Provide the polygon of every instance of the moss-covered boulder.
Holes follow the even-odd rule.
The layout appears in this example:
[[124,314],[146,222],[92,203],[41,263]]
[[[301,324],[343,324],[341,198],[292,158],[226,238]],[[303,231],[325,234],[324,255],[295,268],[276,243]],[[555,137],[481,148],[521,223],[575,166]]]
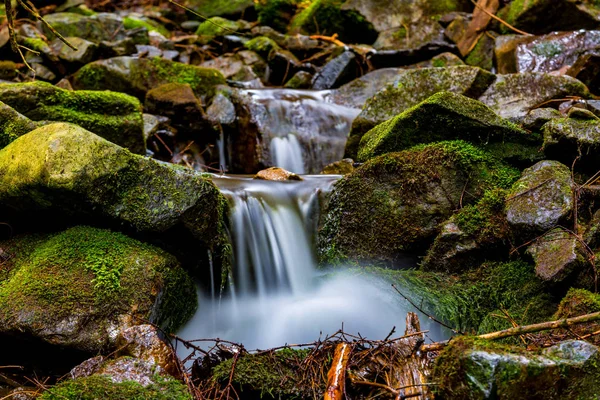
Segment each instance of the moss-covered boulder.
[[527,248],[527,253],[534,259],[536,275],[545,281],[549,281],[555,283],[559,283],[573,278],[588,269],[593,269],[590,260],[592,255],[587,252],[585,246],[577,237],[562,229],[557,228],[551,231],[539,238]]
[[357,156],[358,161],[363,162],[373,157],[383,154],[403,150],[422,143],[429,143],[445,140],[463,140],[484,146],[488,143],[495,142],[532,142],[529,146],[536,147],[533,137],[512,123],[500,117],[485,105],[480,102],[461,95],[448,92],[440,92],[369,131],[362,137]]
[[0,84],[0,97],[4,103],[34,121],[47,121],[68,122],[76,124],[110,141],[139,154],[145,154],[146,146],[143,130],[142,108],[138,100],[123,93],[86,91],[69,91],[44,82],[37,81],[28,83],[10,84]]
[[359,12],[342,6],[345,2],[342,0],[313,0],[310,5],[297,14],[290,23],[290,32],[294,33],[303,32],[309,34],[313,34],[330,35],[337,34],[342,41],[348,43],[361,43],[372,44],[377,37],[377,33],[372,24],[365,19]]
[[510,242],[510,230],[504,214],[505,199],[507,191],[503,189],[494,189],[486,192],[477,203],[465,206],[452,216],[443,225],[432,246],[428,249],[427,254],[420,265],[422,270],[440,271],[455,273],[469,269],[479,265],[482,260],[507,259]]
[[236,32],[239,28],[238,23],[219,17],[213,17],[200,24],[195,33],[198,35],[198,43],[203,44],[209,44],[213,39]]
[[326,263],[351,260],[363,263],[374,261],[394,264],[406,252],[421,252],[433,240],[441,225],[460,204],[471,204],[481,197],[484,191],[496,187],[507,188],[518,178],[518,172],[496,160],[487,153],[465,142],[456,141],[420,146],[398,153],[391,153],[372,159],[336,183],[324,216],[324,224],[319,233],[318,248],[321,260]]
[[147,91],[166,83],[186,83],[190,85],[197,96],[203,100],[212,97],[215,91],[215,86],[225,83],[225,78],[218,70],[189,65],[160,58],[115,57],[110,59],[97,61],[86,65],[73,76],[73,88],[78,89],[101,90],[111,90],[131,94],[143,100]]
[[506,219],[517,236],[533,238],[537,234],[543,233],[558,225],[567,223],[572,216],[573,206],[573,194],[574,184],[568,167],[556,161],[542,161],[525,170],[521,178],[514,184],[509,193],[506,206]]
[[[568,0],[515,0],[499,11],[499,16],[514,27],[521,29],[527,32],[536,34],[549,33],[553,31],[572,31],[580,29],[594,29],[599,27],[598,15],[600,12],[600,6],[596,0],[584,0],[575,2]],[[507,33],[512,33],[507,27],[502,26],[503,31]]]
[[568,118],[556,118],[551,120],[542,127],[544,152],[549,158],[556,159],[571,165],[577,157],[580,162],[580,166],[588,166],[595,171],[597,164],[600,159],[598,155],[598,149],[600,149],[600,120],[592,113],[579,112],[578,114],[573,114]]
[[144,387],[135,381],[127,380],[120,382],[114,382],[109,376],[103,375],[95,375],[88,377],[65,381],[45,391],[38,399],[43,400],[75,399],[86,400],[97,400],[101,399],[112,400],[144,400],[148,399],[165,400],[191,400],[192,396],[189,394],[188,389],[183,383],[172,378],[157,378],[155,383]]
[[436,360],[431,380],[437,384],[435,388],[436,398],[445,399],[497,399],[501,400],[516,399],[567,399],[571,400],[597,398],[600,394],[597,382],[600,376],[599,360],[600,353],[597,347],[584,341],[565,341],[538,352],[529,352],[517,347],[511,347],[469,337],[462,337],[453,340]]
[[87,216],[130,228],[139,232],[156,233],[164,232],[176,226],[181,226],[211,249],[224,241],[223,220],[225,201],[219,191],[207,177],[194,171],[138,156],[75,125],[55,123],[37,129],[17,139],[0,151],[0,204],[11,206],[15,211],[28,212],[32,211],[61,212],[72,218]]
[[448,68],[426,68],[407,71],[401,74],[385,89],[376,93],[366,101],[361,112],[354,121],[346,147],[345,157],[356,159],[359,144],[362,137],[367,131],[425,100],[436,93],[447,91],[464,95],[473,98],[479,97],[495,79],[494,75],[479,68],[466,66],[457,66]]
[[0,101],[0,149],[4,147],[20,136],[37,128],[37,124],[15,110],[11,107]]
[[504,75],[498,75],[497,79],[478,99],[488,106],[499,115],[514,122],[521,122],[531,109],[538,107],[553,99],[563,99],[570,96],[589,98],[590,94],[586,86],[579,81],[569,76],[530,72]]
[[3,266],[4,273],[0,279],[0,334],[5,340],[12,335],[18,335],[20,340],[27,338],[91,353],[109,350],[114,344],[117,331],[148,320],[172,332],[190,318],[196,308],[196,297],[193,283],[174,257],[152,246],[144,244],[119,233],[82,226],[51,235],[21,236],[0,243],[0,247],[12,257]]

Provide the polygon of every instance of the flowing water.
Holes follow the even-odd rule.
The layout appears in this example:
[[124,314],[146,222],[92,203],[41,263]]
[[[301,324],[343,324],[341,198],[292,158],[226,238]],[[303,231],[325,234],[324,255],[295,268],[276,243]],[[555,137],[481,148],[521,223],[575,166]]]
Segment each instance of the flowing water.
[[342,159],[347,138],[353,121],[361,110],[330,103],[328,91],[291,90],[287,89],[244,90],[244,93],[250,97],[256,124],[262,134],[263,146],[269,150],[272,164],[299,174],[318,173],[328,164]]
[[319,214],[319,202],[339,176],[305,176],[304,181],[276,182],[256,180],[245,177],[227,177],[215,178],[215,182],[229,200],[231,209],[231,227],[235,259],[230,290],[221,297],[200,292],[198,312],[179,334],[185,339],[219,338],[242,343],[248,348],[268,348],[286,344],[311,342],[318,339],[321,334],[332,334],[343,326],[346,332],[360,334],[370,338],[384,338],[395,325],[398,332],[403,332],[407,307],[387,282],[362,274],[348,274],[320,271],[316,268],[314,240]]

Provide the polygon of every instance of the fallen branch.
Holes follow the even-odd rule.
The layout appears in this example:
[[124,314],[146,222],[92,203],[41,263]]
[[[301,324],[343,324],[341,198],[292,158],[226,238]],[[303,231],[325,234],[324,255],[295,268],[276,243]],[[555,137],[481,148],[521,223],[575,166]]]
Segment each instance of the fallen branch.
[[345,389],[344,387],[346,374],[347,365],[349,360],[352,349],[352,345],[345,343],[340,343],[335,347],[333,362],[327,376],[328,380],[327,389],[324,398],[326,400],[342,400]]
[[337,33],[331,36],[315,35],[310,36],[310,39],[319,40],[320,40],[332,43],[338,46],[344,47],[347,45],[346,44],[337,39],[338,35]]
[[[600,312],[594,312],[596,313],[587,314],[576,317],[541,323],[511,328],[505,330],[479,335],[475,337],[488,340],[496,340],[530,333],[563,328],[569,328],[576,325],[600,320]],[[451,342],[449,340],[428,344],[421,346],[420,350],[425,352],[432,351],[437,351],[441,350]]]

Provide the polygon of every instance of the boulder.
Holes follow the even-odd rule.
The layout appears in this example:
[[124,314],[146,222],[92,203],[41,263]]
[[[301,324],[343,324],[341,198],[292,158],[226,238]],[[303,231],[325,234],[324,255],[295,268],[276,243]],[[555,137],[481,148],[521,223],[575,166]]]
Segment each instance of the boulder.
[[551,231],[539,238],[527,248],[526,252],[532,257],[535,263],[535,270],[536,274],[540,279],[554,283],[560,283],[588,268],[592,268],[589,262],[589,254],[587,254],[584,244],[576,237],[569,233],[558,228]]
[[372,97],[386,87],[396,81],[405,70],[398,68],[384,68],[375,70],[364,75],[331,91],[331,98],[334,103],[357,109],[361,109],[367,100]]
[[20,137],[0,151],[0,204],[12,207],[13,212],[29,213],[42,210],[47,217],[56,213],[65,213],[64,219],[88,217],[140,232],[157,234],[175,227],[184,227],[186,231],[209,248],[214,249],[226,241],[223,224],[225,201],[219,191],[207,177],[192,170],[159,162],[136,155],[77,126],[63,123],[55,123],[37,129]]
[[146,146],[143,130],[143,123],[141,106],[138,100],[125,94],[112,92],[80,91],[73,91],[65,90],[44,82],[37,82],[10,84],[0,84],[0,97],[4,103],[34,121],[53,121],[74,123],[110,141],[139,154],[145,154]]
[[544,233],[557,225],[567,223],[572,216],[573,206],[573,194],[574,184],[568,167],[556,161],[542,161],[523,171],[522,176],[512,187],[507,198],[506,213],[506,218],[512,229],[517,235],[531,238],[538,234]]
[[466,66],[459,66],[447,68],[426,68],[406,71],[402,73],[388,86],[384,90],[377,92],[367,100],[361,112],[353,122],[352,129],[346,147],[345,157],[356,159],[359,144],[362,137],[367,131],[425,100],[438,92],[445,91],[462,94],[472,98],[478,98],[488,87],[496,79],[494,75],[479,68]]
[[336,57],[326,64],[315,76],[312,82],[312,89],[317,90],[323,90],[336,88],[356,78],[357,74],[357,69],[356,56],[350,51],[344,51],[342,54]]
[[0,149],[6,146],[20,136],[37,128],[39,124],[37,124],[15,110],[11,107],[0,101]]
[[559,160],[569,165],[577,158],[580,165],[586,165],[595,170],[600,157],[598,155],[598,150],[600,146],[600,120],[592,113],[579,112],[578,115],[570,113],[571,117],[567,118],[555,118],[546,123],[542,128],[544,143],[543,148],[546,155],[550,158]]
[[[554,99],[563,99],[570,96],[587,98],[591,97],[588,90],[580,81],[568,76],[559,76],[542,73],[530,73],[499,75],[495,82],[489,86],[479,99],[503,118],[507,118],[514,122],[521,122],[531,109],[541,106]],[[527,96],[522,95],[527,92]]]
[[318,250],[321,261],[325,263],[336,263],[350,260],[364,263],[369,261],[390,264],[398,262],[406,252],[419,254],[432,242],[440,228],[462,201],[464,205],[473,203],[482,196],[484,191],[496,187],[509,187],[518,175],[517,171],[497,161],[488,154],[465,142],[455,141],[419,146],[402,152],[383,155],[372,159],[336,183],[323,216],[323,225],[318,238]]
[[172,333],[191,317],[197,305],[193,282],[174,257],[157,248],[137,241],[119,233],[83,226],[79,226],[54,234],[19,236],[0,243],[0,247],[10,254],[0,286],[0,334],[5,342],[15,335],[19,340],[40,341],[89,354],[114,350],[118,331],[147,321],[154,323]]
[[97,61],[86,65],[75,74],[72,81],[74,89],[103,90],[111,90],[130,94],[143,100],[148,90],[167,83],[188,83],[196,95],[203,101],[207,100],[214,94],[215,86],[226,83],[223,75],[217,70],[190,65],[158,58],[151,58],[116,57],[109,59]]
[[458,399],[495,399],[504,400],[521,398],[568,399],[595,398],[598,393],[597,385],[599,349],[590,343],[572,340],[563,342],[537,352],[529,352],[517,347],[512,347],[469,337],[460,337],[451,341],[450,345],[436,359],[431,379],[436,382],[436,397]]
[[439,92],[426,100],[368,131],[362,138],[358,149],[357,160],[363,162],[371,158],[382,154],[404,150],[421,143],[430,143],[445,140],[465,140],[485,147],[487,143],[500,142],[521,143],[529,141],[534,142],[533,137],[512,123],[498,116],[490,109],[480,102],[461,95],[448,92]]
[[266,180],[273,181],[294,181],[303,180],[300,176],[294,173],[290,172],[278,167],[272,167],[267,169],[259,171],[254,177],[254,179]]

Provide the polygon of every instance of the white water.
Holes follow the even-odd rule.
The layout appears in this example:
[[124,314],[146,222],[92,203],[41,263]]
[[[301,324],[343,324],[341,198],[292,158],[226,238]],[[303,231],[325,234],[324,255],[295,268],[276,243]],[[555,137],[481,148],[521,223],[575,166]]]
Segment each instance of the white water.
[[361,110],[330,103],[328,91],[293,90],[285,89],[265,89],[243,91],[252,99],[255,121],[262,134],[263,145],[270,150],[271,164],[299,174],[310,173],[318,173],[327,165],[343,158],[345,144],[353,121]]
[[[332,334],[343,326],[345,331],[375,339],[383,339],[395,325],[400,335],[404,330],[404,322],[407,310],[406,304],[393,290],[388,282],[364,274],[350,273],[327,273],[316,269],[313,241],[319,209],[319,193],[328,192],[337,178],[332,176],[305,176],[303,182],[269,182],[240,177],[226,178],[215,178],[215,182],[230,200],[235,259],[233,274],[234,283],[229,295],[219,299],[206,293],[200,293],[198,311],[194,317],[178,334],[185,339],[219,338],[242,343],[249,349],[274,347],[291,343],[305,343],[317,340],[321,334]],[[425,330],[428,323],[422,319]]]

